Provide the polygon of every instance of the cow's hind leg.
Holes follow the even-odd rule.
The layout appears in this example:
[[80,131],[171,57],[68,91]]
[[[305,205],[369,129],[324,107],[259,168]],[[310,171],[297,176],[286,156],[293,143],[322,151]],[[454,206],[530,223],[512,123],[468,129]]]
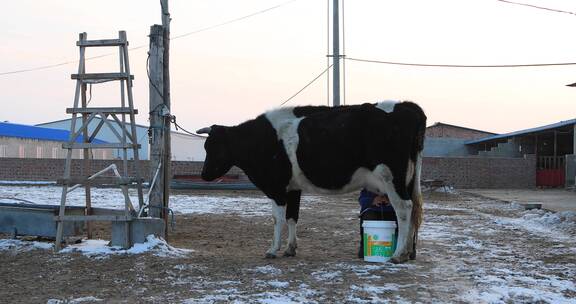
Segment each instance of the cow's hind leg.
[[288,226],[288,246],[283,255],[291,257],[296,255],[297,241],[296,230],[299,214],[301,191],[293,191],[287,193],[287,200],[286,218]]
[[392,174],[389,168],[382,164],[378,169],[380,177],[377,188],[380,193],[385,193],[387,194],[396,213],[398,224],[398,229],[397,246],[394,254],[391,260],[394,263],[401,263],[407,261],[412,250],[414,240],[413,239],[414,232],[411,217],[413,204],[408,195],[405,187],[400,186],[401,189],[397,190],[393,182]]
[[281,238],[282,230],[286,222],[286,205],[279,205],[276,201],[272,201],[272,212],[274,224],[274,232],[273,237],[272,244],[270,248],[266,253],[266,258],[276,258],[276,252],[280,249],[281,245]]
[[407,261],[412,251],[414,239],[413,238],[414,233],[413,229],[411,216],[413,204],[411,200],[404,200],[400,198],[396,192],[388,193],[388,195],[396,213],[398,224],[398,240],[396,250],[391,260],[394,263],[401,263]]

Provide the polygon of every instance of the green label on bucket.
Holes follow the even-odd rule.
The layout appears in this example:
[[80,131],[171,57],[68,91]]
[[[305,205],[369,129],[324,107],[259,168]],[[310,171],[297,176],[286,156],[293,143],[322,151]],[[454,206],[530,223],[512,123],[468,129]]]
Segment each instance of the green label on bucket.
[[384,241],[380,241],[377,236],[370,235],[370,234],[365,233],[363,238],[364,242],[364,256],[372,256],[391,257],[396,249],[396,237],[394,233],[391,236],[390,240]]

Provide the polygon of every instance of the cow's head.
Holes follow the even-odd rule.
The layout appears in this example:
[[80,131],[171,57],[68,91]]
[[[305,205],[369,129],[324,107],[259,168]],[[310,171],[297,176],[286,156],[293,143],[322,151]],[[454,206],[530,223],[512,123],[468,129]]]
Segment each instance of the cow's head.
[[210,134],[204,145],[206,151],[206,155],[201,176],[203,180],[210,181],[222,176],[229,171],[233,165],[233,161],[231,155],[230,142],[228,134],[228,127],[213,125],[213,126],[201,129],[196,132],[199,134]]

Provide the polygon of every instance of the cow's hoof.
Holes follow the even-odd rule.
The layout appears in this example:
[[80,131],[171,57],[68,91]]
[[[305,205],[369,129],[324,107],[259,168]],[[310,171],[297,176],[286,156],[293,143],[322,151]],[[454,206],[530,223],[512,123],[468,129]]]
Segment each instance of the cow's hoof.
[[401,256],[392,257],[390,260],[390,261],[395,264],[400,264],[405,262],[408,261],[408,255],[403,255]]
[[416,250],[415,250],[411,252],[410,251],[409,258],[411,260],[415,260],[416,258]]
[[276,254],[271,253],[267,252],[265,255],[265,258],[270,259],[272,259],[276,258]]
[[284,255],[286,257],[292,257],[296,256],[296,248],[294,247],[290,247],[285,250]]

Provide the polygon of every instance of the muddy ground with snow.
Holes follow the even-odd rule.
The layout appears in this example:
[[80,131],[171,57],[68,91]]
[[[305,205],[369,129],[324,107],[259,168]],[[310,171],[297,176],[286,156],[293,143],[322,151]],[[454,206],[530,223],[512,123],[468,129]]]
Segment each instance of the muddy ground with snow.
[[[73,250],[56,254],[50,250],[50,244],[25,241],[0,240],[0,303],[90,303],[94,302],[157,303],[380,303],[450,302],[455,303],[576,303],[576,214],[568,212],[525,211],[519,206],[460,193],[430,193],[425,195],[425,219],[420,236],[420,249],[418,259],[401,265],[366,263],[356,257],[359,235],[356,196],[308,196],[303,199],[298,235],[299,239],[297,256],[290,258],[265,259],[264,254],[270,244],[273,230],[269,202],[256,192],[190,192],[173,194],[172,205],[176,212],[176,230],[171,232],[168,245],[159,240],[152,240],[144,250],[117,252],[88,250],[84,253]],[[60,194],[57,187],[11,187],[0,187],[0,197],[12,196],[32,200],[44,200]],[[105,238],[109,232],[105,224],[98,228],[98,236]]]

